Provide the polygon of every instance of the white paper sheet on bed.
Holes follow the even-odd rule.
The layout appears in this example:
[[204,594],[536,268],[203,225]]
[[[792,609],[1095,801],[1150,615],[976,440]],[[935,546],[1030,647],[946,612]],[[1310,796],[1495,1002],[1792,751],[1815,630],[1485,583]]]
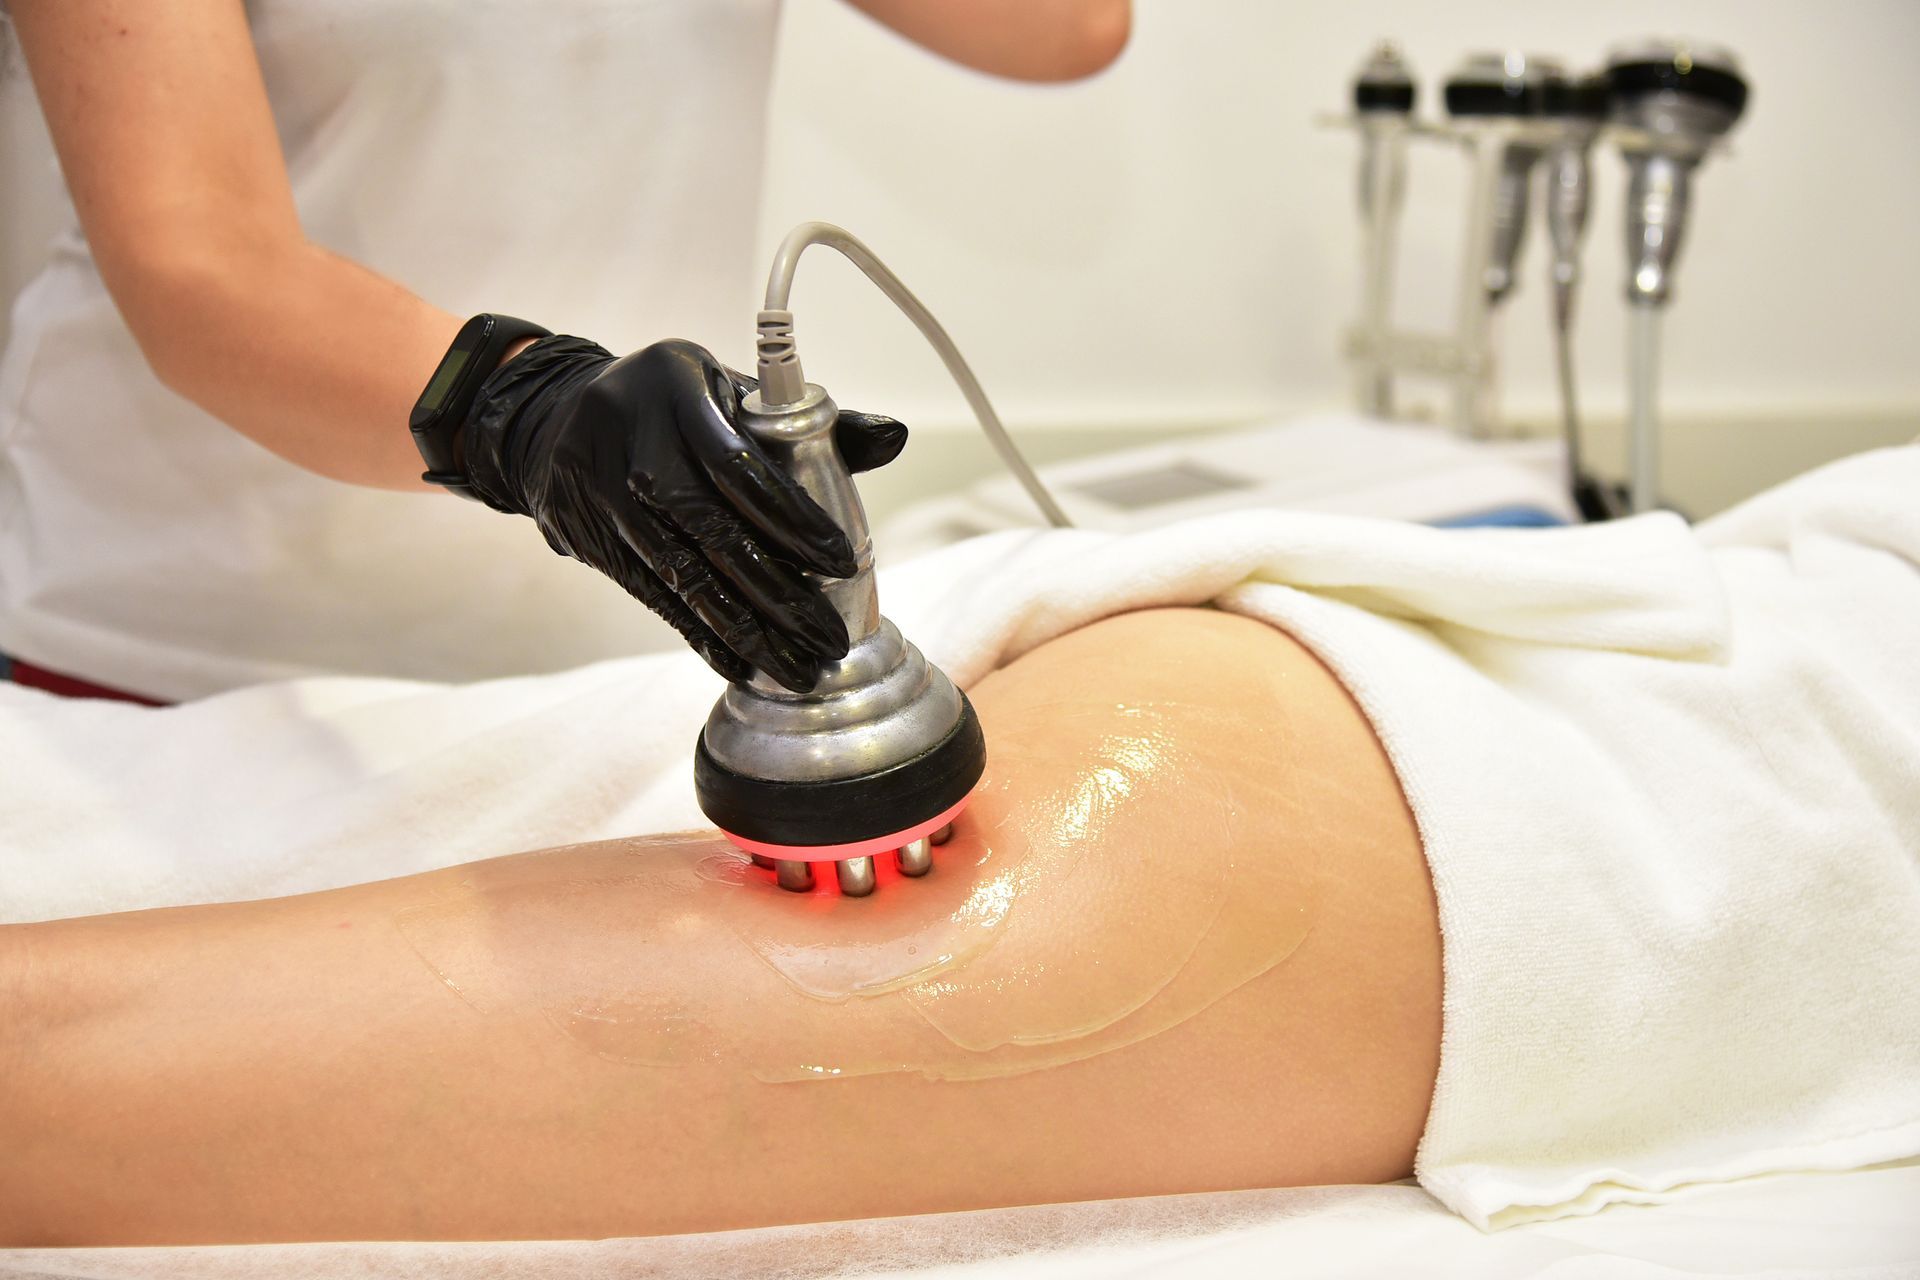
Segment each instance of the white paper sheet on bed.
[[489,1243],[361,1243],[183,1248],[0,1251],[0,1277],[102,1280],[305,1280],[323,1277],[397,1277],[439,1280],[752,1277],[785,1280],[846,1276],[930,1280],[1062,1280],[1294,1276],[1347,1280],[1412,1276],[1482,1280],[1765,1276],[1772,1280],[1885,1280],[1920,1276],[1920,1161],[1845,1173],[1779,1176],[1700,1188],[1662,1205],[1613,1207],[1595,1215],[1482,1234],[1412,1185],[1320,1187],[1153,1198],[640,1239]]

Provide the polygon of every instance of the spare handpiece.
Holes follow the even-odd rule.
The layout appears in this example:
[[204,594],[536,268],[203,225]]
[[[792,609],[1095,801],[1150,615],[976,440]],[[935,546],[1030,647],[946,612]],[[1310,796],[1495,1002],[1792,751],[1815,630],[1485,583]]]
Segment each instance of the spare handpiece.
[[1415,87],[1407,66],[1394,43],[1384,41],[1376,46],[1354,81],[1353,102],[1362,148],[1358,193],[1363,222],[1364,254],[1361,330],[1366,336],[1368,357],[1361,362],[1359,400],[1362,411],[1384,417],[1392,412],[1391,378],[1381,357],[1389,337],[1395,229],[1404,197],[1407,129],[1415,101]]
[[1655,38],[1615,49],[1608,60],[1611,112],[1630,175],[1625,224],[1629,269],[1627,288],[1633,341],[1630,345],[1631,441],[1631,505],[1638,512],[1657,505],[1658,429],[1654,401],[1658,311],[1666,305],[1688,210],[1692,173],[1714,143],[1733,127],[1745,105],[1749,88],[1732,53],[1719,47]]
[[1551,75],[1541,86],[1542,113],[1557,127],[1544,159],[1546,221],[1551,247],[1552,302],[1557,366],[1569,493],[1586,520],[1606,519],[1612,512],[1604,489],[1585,473],[1582,458],[1572,341],[1581,252],[1589,214],[1590,173],[1589,152],[1609,106],[1605,77],[1591,76],[1574,79]]
[[822,388],[804,381],[786,303],[798,255],[808,244],[827,243],[853,259],[917,324],[946,361],[996,444],[1054,524],[1068,523],[1014,447],[958,351],[919,301],[859,242],[839,228],[813,222],[792,232],[777,255],[757,338],[761,386],[741,404],[741,425],[841,527],[853,548],[858,572],[845,579],[813,578],[845,621],[851,645],[845,658],[825,666],[811,691],[797,694],[761,673],[729,687],[714,706],[696,747],[695,786],[701,809],[732,842],[775,871],[780,886],[797,892],[812,888],[814,863],[833,862],[841,892],[863,897],[876,887],[875,858],[891,853],[904,876],[924,876],[932,867],[931,848],[943,842],[983,773],[986,743],[968,698],[879,612],[870,533],[859,495],[833,441],[837,407]]
[[[1445,104],[1455,122],[1494,125],[1506,120],[1537,117],[1542,109],[1541,90],[1546,78],[1562,74],[1558,64],[1549,59],[1517,53],[1485,53],[1471,54],[1445,85]],[[1510,293],[1515,282],[1515,265],[1524,242],[1531,202],[1532,174],[1541,154],[1540,144],[1522,135],[1500,139],[1500,169],[1490,211],[1489,248],[1482,282],[1489,302],[1497,304]]]

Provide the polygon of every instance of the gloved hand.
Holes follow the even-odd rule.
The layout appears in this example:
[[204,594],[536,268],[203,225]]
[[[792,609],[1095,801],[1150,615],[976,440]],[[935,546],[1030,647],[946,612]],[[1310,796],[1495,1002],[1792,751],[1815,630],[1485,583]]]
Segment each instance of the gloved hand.
[[[532,516],[553,550],[597,568],[670,623],[716,671],[734,681],[758,668],[796,692],[811,689],[823,661],[844,657],[850,644],[843,620],[802,570],[840,578],[856,572],[851,546],[840,528],[735,424],[739,400],[758,383],[723,367],[706,349],[680,339],[658,342],[622,359],[583,339],[556,335],[541,339],[497,370],[484,384],[459,437],[460,465],[479,496],[498,510]],[[850,469],[858,473],[890,462],[905,445],[907,429],[895,419],[842,411],[835,439]]]

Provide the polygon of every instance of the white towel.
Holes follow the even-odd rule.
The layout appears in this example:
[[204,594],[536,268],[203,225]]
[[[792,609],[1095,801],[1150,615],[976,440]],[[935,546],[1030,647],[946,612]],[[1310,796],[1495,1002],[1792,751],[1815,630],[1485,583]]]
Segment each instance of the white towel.
[[[1128,536],[1059,531],[992,535],[902,567],[883,582],[883,606],[962,684],[1064,630],[1131,608],[1212,601],[1282,627],[1313,648],[1351,688],[1385,742],[1419,824],[1436,887],[1446,950],[1442,1067],[1418,1165],[1423,1185],[1480,1227],[1664,1196],[1679,1185],[1784,1169],[1850,1167],[1920,1153],[1920,448],[1866,454],[1803,478],[1697,530],[1662,515],[1584,529],[1443,531],[1339,517],[1251,511]],[[694,825],[689,750],[718,682],[681,655],[603,664],[561,676],[453,688],[330,679],[247,690],[168,711],[67,702],[0,687],[0,747],[10,804],[0,816],[0,910],[13,919],[299,891],[555,843]]]

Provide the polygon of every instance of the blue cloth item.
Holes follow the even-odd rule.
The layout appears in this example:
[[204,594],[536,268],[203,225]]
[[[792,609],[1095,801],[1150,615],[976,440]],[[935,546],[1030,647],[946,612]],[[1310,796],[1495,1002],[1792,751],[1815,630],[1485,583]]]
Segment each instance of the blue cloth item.
[[1527,505],[1514,505],[1454,516],[1428,522],[1434,528],[1507,527],[1530,528],[1563,526],[1566,522],[1556,515],[1541,508]]

